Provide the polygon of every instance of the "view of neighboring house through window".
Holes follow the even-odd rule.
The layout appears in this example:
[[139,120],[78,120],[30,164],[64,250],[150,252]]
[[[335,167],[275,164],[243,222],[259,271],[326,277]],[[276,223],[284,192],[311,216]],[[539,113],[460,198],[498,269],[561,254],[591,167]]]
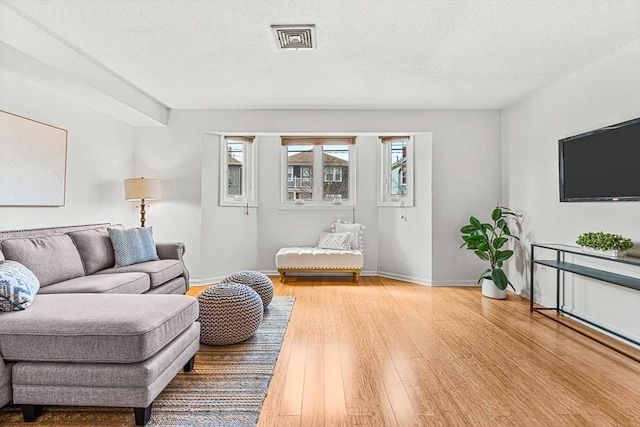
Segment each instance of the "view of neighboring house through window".
[[413,138],[409,136],[385,136],[380,138],[382,158],[381,171],[381,178],[378,204],[382,206],[413,206]]
[[234,142],[227,140],[227,175],[228,179],[227,188],[227,195],[242,196],[245,194],[244,186],[243,173],[244,143]]
[[322,147],[322,157],[324,181],[323,182],[323,199],[327,201],[344,201],[349,200],[349,145],[328,145]]
[[355,155],[355,137],[282,137],[286,176],[286,182],[282,192],[286,191],[286,198],[283,197],[283,204],[292,204],[296,205],[305,204],[313,205],[330,204],[354,204],[354,195],[355,187],[349,177]]
[[287,147],[287,167],[288,171],[287,190],[287,200],[294,200],[299,199],[304,200],[312,200],[314,197],[313,166],[313,145],[292,145]]
[[390,149],[391,163],[389,181],[390,179],[390,196],[394,196],[405,195],[407,191],[406,181],[407,183],[407,146],[408,140],[398,140],[390,142]]
[[256,206],[257,198],[255,180],[256,174],[255,170],[256,166],[254,150],[254,136],[225,136],[221,138],[221,147],[220,154],[221,158],[220,177],[220,206]]

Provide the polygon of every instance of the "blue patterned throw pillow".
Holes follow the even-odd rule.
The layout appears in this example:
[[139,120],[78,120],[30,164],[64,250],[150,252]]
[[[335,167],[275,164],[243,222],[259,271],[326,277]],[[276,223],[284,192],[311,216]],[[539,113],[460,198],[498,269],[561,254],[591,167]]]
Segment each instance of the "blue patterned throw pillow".
[[114,249],[115,261],[115,267],[121,267],[159,259],[157,254],[156,247],[153,237],[152,227],[145,228],[119,229],[111,228],[107,229]]
[[27,267],[15,261],[2,261],[0,264],[0,311],[14,311],[25,310],[32,302],[40,286],[39,280]]

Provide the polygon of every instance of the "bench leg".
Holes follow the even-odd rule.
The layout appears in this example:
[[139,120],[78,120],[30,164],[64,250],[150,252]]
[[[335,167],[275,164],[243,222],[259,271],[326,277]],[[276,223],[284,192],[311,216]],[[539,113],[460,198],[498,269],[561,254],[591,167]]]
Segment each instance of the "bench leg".
[[42,413],[43,407],[42,405],[22,405],[21,407],[23,418],[25,422],[35,422]]
[[353,277],[355,282],[358,282],[360,276],[360,272],[353,272]]
[[279,270],[280,278],[281,283],[285,283],[286,279],[286,272],[284,271]]
[[183,368],[184,372],[189,372],[193,369],[195,362],[195,354],[184,366]]
[[145,408],[134,408],[134,410],[135,422],[137,426],[142,426],[146,425],[149,421],[151,416],[152,408],[152,402],[151,404]]

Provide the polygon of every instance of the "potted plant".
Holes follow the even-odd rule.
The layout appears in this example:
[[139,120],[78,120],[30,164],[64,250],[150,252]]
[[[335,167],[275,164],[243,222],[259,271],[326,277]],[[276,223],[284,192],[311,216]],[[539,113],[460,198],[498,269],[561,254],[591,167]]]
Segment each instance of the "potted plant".
[[576,243],[584,249],[589,248],[602,255],[613,257],[623,257],[626,255],[626,251],[633,248],[634,244],[631,240],[622,236],[609,233],[597,232],[588,232],[580,235],[576,241]]
[[508,208],[497,206],[491,213],[492,223],[483,223],[473,216],[469,218],[469,223],[461,228],[463,244],[460,246],[472,251],[482,260],[489,262],[489,267],[480,275],[478,283],[482,282],[482,294],[490,298],[505,299],[506,295],[505,289],[508,285],[515,290],[502,268],[505,261],[512,257],[513,250],[503,249],[511,238],[520,240],[510,232],[507,219],[516,215]]

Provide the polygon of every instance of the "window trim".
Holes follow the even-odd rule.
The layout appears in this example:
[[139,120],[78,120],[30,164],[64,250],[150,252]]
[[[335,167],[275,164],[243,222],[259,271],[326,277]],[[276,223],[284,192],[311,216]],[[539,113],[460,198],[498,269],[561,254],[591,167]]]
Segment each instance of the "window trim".
[[390,195],[390,184],[389,179],[391,171],[391,145],[393,141],[384,142],[385,137],[379,137],[380,146],[379,150],[380,160],[378,174],[379,172],[378,200],[377,205],[380,207],[414,207],[414,164],[415,160],[414,139],[414,135],[400,135],[396,138],[403,136],[408,136],[407,143],[407,157],[405,178],[407,191],[404,195]]
[[[219,206],[224,207],[258,207],[257,180],[257,153],[256,144],[253,136],[220,135],[220,156],[219,199]],[[236,143],[240,142],[243,143],[243,156],[244,160],[242,165],[243,175],[244,195],[240,196],[227,194],[228,184],[228,163],[227,158],[229,141]]]
[[[357,207],[357,150],[356,137],[330,136],[296,137],[282,136],[280,168],[280,209],[289,209],[312,208],[328,209],[350,207]],[[323,200],[324,171],[323,156],[323,148],[332,145],[349,145],[349,200],[342,199],[337,202],[333,200]],[[288,199],[288,149],[289,145],[313,145],[313,175],[314,183],[313,188],[314,199],[298,201]],[[300,142],[296,144],[286,144],[285,141],[294,141],[299,138]],[[302,142],[312,141],[311,143],[303,144]],[[324,142],[334,142],[328,144]]]

